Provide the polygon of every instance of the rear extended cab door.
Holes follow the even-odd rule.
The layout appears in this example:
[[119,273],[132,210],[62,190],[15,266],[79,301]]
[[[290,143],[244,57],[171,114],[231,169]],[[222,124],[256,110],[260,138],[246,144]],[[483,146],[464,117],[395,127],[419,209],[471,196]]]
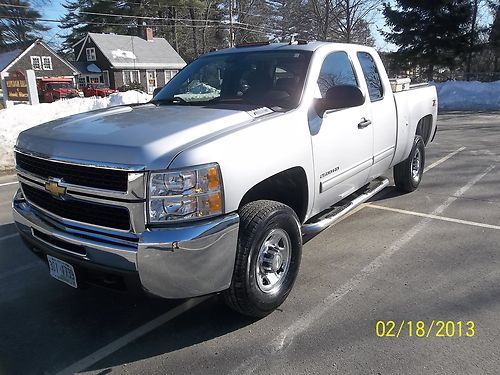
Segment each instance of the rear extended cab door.
[[371,169],[369,178],[372,179],[384,174],[391,165],[395,152],[397,133],[397,112],[394,97],[386,71],[380,58],[376,51],[370,48],[362,48],[356,52],[356,58],[360,65],[362,74],[366,87],[369,104],[370,117],[373,129],[373,165]]

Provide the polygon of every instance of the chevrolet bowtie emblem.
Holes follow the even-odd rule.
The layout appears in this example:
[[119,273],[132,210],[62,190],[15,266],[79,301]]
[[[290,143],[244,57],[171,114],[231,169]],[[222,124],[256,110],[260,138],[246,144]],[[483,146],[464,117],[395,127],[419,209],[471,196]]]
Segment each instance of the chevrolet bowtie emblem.
[[66,188],[61,186],[60,187],[61,180],[59,179],[50,178],[45,184],[45,190],[49,192],[53,197],[60,198],[66,193]]

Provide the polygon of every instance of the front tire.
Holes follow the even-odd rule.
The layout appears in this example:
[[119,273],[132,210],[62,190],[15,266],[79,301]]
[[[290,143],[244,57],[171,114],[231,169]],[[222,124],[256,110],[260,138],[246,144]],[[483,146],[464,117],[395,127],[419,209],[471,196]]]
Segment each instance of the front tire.
[[408,158],[395,166],[394,167],[394,179],[397,190],[406,193],[412,192],[417,189],[422,179],[425,163],[425,146],[422,136],[417,135],[414,140],[412,149]]
[[292,288],[299,270],[302,250],[302,241],[299,221],[296,214],[290,207],[275,201],[260,200],[246,204],[240,211],[240,225],[236,258],[231,287],[223,293],[224,299],[228,306],[238,312],[253,317],[263,317],[271,313],[285,301]]

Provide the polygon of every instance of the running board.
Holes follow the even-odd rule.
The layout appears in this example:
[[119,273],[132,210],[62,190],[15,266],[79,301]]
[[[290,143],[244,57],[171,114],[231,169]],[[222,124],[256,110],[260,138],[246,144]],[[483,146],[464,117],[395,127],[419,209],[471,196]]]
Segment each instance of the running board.
[[385,188],[389,184],[389,180],[384,177],[379,177],[357,191],[336,204],[329,209],[308,220],[308,222],[302,225],[302,236],[309,238],[328,228],[361,204],[365,202]]

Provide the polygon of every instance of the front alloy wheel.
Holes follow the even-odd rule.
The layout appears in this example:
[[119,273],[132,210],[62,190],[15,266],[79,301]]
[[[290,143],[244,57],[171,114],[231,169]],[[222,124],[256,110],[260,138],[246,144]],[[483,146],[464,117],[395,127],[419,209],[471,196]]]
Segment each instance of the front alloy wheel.
[[264,293],[272,293],[279,289],[287,274],[290,263],[291,242],[288,234],[283,229],[272,229],[266,239],[261,246],[259,252],[257,259],[256,276],[258,287]]

